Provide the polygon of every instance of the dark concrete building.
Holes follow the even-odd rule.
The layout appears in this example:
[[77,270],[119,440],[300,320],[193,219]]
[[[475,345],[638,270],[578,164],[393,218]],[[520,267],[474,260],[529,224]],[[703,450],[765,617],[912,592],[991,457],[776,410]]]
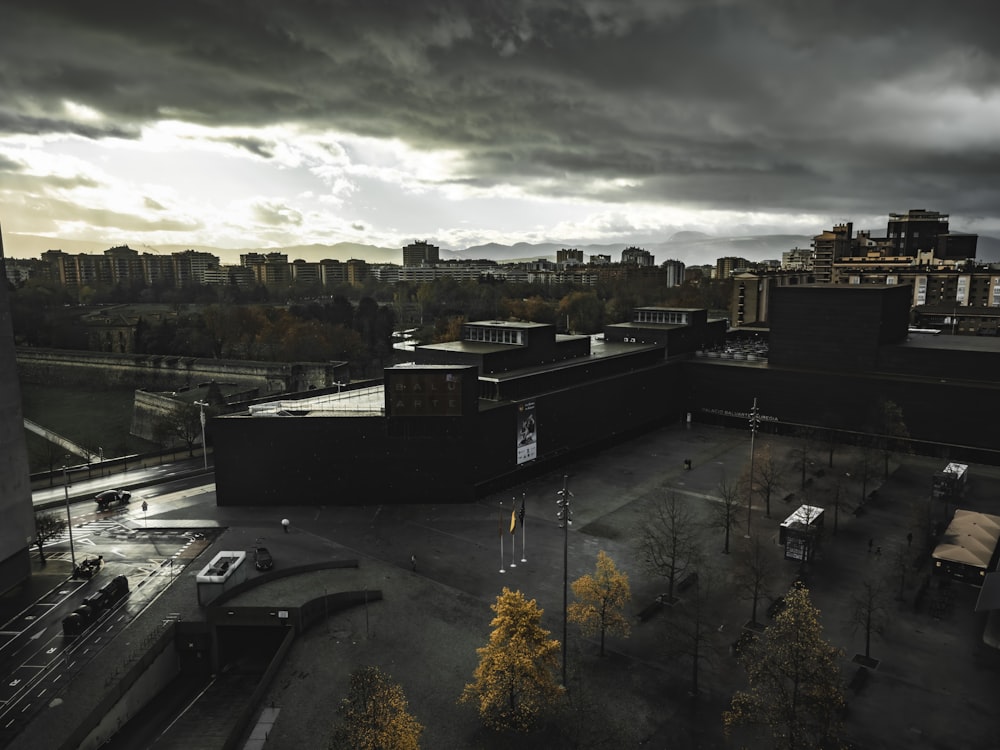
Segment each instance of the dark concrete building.
[[4,519],[0,526],[0,594],[27,580],[30,574],[29,549],[35,537],[33,508],[21,400],[21,391],[16,362],[2,239],[0,234],[0,515]]
[[[219,504],[356,504],[366,502],[465,502],[555,468],[586,453],[692,414],[695,420],[746,429],[746,413],[756,397],[767,430],[792,433],[807,429],[839,442],[878,444],[878,412],[887,400],[901,408],[909,435],[906,447],[918,453],[985,463],[1000,463],[994,434],[1000,419],[1000,388],[993,373],[1000,371],[1000,342],[979,338],[914,335],[908,331],[909,289],[891,286],[798,285],[773,289],[769,350],[727,351],[724,321],[709,319],[705,310],[638,308],[631,323],[606,327],[603,337],[559,335],[551,324],[485,320],[465,325],[459,341],[416,348],[412,363],[387,369],[383,385],[362,391],[318,394],[212,420]],[[728,356],[710,356],[724,347]]]

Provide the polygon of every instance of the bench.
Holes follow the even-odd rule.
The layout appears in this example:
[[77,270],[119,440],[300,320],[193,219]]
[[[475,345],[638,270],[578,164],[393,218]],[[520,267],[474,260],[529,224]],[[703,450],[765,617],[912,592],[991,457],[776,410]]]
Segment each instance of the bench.
[[683,578],[677,585],[677,592],[682,593],[697,583],[698,579],[698,575],[696,571],[692,571]]
[[637,617],[640,622],[645,622],[651,618],[663,608],[662,597],[657,597],[654,601],[638,613]]
[[867,683],[870,676],[870,670],[865,666],[859,666],[853,677],[850,681],[848,686],[851,691],[855,693],[860,693]]

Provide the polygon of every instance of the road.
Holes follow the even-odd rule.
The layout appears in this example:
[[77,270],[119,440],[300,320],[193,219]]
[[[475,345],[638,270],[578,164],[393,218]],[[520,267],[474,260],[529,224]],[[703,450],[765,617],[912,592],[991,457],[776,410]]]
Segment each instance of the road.
[[[72,548],[69,529],[44,545],[46,558],[53,561],[103,557],[104,565],[92,580],[67,580],[0,626],[0,674],[6,675],[0,685],[0,747],[56,695],[61,684],[106,646],[128,623],[137,618],[175,581],[185,566],[211,544],[219,529],[180,525],[176,528],[149,528],[148,513],[142,512],[143,499],[158,512],[205,503],[214,504],[214,484],[205,484],[203,475],[192,476],[176,465],[129,472],[128,484],[147,485],[134,491],[132,503],[100,513],[91,499],[98,491],[123,485],[123,476],[105,477],[77,483],[68,509],[71,516]],[[129,581],[129,594],[79,636],[67,636],[62,633],[62,619],[76,609],[85,598],[118,575],[124,575]],[[65,492],[59,487],[40,491],[32,498],[38,508]]]

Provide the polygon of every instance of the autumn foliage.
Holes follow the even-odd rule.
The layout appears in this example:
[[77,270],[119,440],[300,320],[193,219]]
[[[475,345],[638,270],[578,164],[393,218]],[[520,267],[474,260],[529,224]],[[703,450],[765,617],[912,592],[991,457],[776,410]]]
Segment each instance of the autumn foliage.
[[338,710],[341,719],[334,732],[330,745],[331,750],[419,750],[419,740],[423,728],[408,711],[408,704],[401,687],[391,681],[378,667],[369,666],[357,670],[351,674],[349,695],[342,702]]
[[770,735],[771,746],[779,750],[811,750],[828,744],[839,732],[839,711],[844,705],[843,683],[837,661],[841,652],[823,639],[818,610],[812,606],[807,588],[796,584],[786,596],[784,608],[756,642],[743,653],[740,660],[747,673],[749,688],[734,695],[730,710],[722,714],[727,734],[740,724],[761,727]]
[[485,725],[496,730],[526,731],[534,727],[539,717],[559,701],[563,693],[557,678],[559,641],[548,638],[550,632],[540,627],[542,612],[534,600],[527,601],[520,591],[512,591],[505,587],[492,607],[495,616],[491,623],[493,630],[487,645],[476,650],[481,660],[474,673],[474,682],[465,686],[460,702],[475,704]]
[[631,599],[631,592],[627,575],[617,570],[614,561],[603,551],[599,551],[595,573],[585,575],[572,583],[572,591],[577,600],[568,606],[568,619],[580,625],[582,632],[586,635],[600,634],[600,655],[604,656],[605,637],[606,633],[618,634],[627,637],[630,632],[630,623],[624,612],[624,607]]

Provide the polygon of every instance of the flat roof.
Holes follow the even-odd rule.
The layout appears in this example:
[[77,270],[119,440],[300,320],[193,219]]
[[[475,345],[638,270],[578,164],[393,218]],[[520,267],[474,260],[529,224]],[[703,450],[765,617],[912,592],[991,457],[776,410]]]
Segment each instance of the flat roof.
[[939,334],[927,334],[910,332],[905,340],[895,344],[887,345],[905,348],[922,349],[940,351],[949,351],[993,352],[1000,353],[1000,337],[957,335],[950,335],[943,332]]
[[554,324],[522,321],[496,320],[481,320],[479,321],[470,321],[465,323],[466,327],[471,326],[520,329],[539,328],[552,327]]
[[380,416],[384,414],[385,398],[384,385],[371,386],[299,399],[282,399],[250,405],[249,416],[254,417],[272,417],[270,418],[317,416],[327,417],[336,416]]
[[788,527],[795,523],[799,523],[804,525],[808,525],[812,523],[824,513],[824,509],[816,506],[802,505],[797,509],[781,523],[781,526]]

